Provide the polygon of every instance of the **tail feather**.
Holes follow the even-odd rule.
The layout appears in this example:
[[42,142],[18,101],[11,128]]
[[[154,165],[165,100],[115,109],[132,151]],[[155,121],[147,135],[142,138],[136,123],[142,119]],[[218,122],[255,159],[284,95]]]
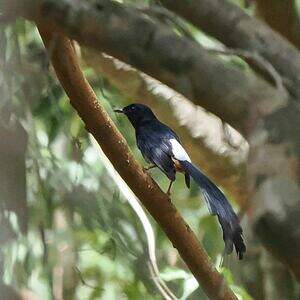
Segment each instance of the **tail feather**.
[[188,173],[185,173],[185,182],[187,187],[190,188],[190,177]]
[[244,243],[242,234],[243,232],[241,227],[237,216],[225,196],[215,184],[208,178],[195,166],[191,163],[187,161],[181,161],[181,164],[185,171],[187,173],[191,176],[201,189],[211,214],[217,215],[218,219],[223,231],[223,239],[225,243],[225,250],[228,255],[233,251],[233,245],[240,260],[243,258],[243,255],[246,250],[246,247]]

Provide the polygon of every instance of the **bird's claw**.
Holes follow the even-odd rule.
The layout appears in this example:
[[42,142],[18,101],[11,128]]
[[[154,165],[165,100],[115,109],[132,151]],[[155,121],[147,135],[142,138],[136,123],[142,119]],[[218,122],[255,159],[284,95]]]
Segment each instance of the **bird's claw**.
[[150,165],[152,166],[144,167],[142,168],[144,172],[147,172],[152,169],[156,167],[155,165]]
[[148,169],[146,167],[142,167],[142,169],[144,173],[148,171]]

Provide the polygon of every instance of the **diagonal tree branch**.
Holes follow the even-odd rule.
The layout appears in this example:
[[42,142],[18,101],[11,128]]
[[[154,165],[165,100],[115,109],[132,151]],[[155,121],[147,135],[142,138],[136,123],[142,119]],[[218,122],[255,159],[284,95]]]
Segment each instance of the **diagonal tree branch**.
[[[161,4],[185,18],[200,29],[216,38],[229,47],[251,51],[259,54],[272,64],[285,80],[292,93],[299,99],[300,97],[300,54],[296,47],[295,47],[264,23],[248,15],[236,5],[226,0],[160,0]],[[263,1],[268,3],[271,1]]]
[[56,31],[60,31],[77,40],[80,44],[94,48],[107,53],[128,63],[159,80],[184,95],[195,103],[214,113],[241,132],[245,134],[247,121],[252,114],[251,105],[254,101],[258,104],[256,114],[263,115],[275,109],[284,102],[278,94],[275,88],[249,73],[242,72],[237,69],[227,65],[209,53],[199,45],[185,38],[181,38],[168,28],[156,23],[133,8],[108,0],[98,0],[94,6],[82,1],[75,5],[69,0],[0,0],[0,4],[5,14],[19,14],[36,21]]
[[[115,168],[147,209],[164,230],[175,248],[177,248],[182,258],[188,266],[208,296],[212,299],[236,299],[235,296],[215,269],[204,251],[200,246],[193,232],[184,221],[177,210],[171,203],[167,195],[162,192],[158,186],[143,170],[131,153],[124,139],[107,114],[96,97],[96,96],[81,72],[72,43],[65,37],[58,35],[52,48],[51,59],[58,78],[70,99],[70,103],[74,107],[85,124],[87,129],[95,138]],[[52,35],[48,28],[39,24],[39,30],[47,49],[51,43]]]

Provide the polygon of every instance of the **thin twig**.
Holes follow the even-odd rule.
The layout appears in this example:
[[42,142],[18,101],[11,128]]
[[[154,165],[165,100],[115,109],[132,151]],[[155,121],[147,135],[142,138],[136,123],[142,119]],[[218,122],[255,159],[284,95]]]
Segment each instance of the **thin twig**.
[[167,300],[174,300],[178,299],[169,289],[165,283],[161,278],[159,275],[159,272],[157,268],[156,263],[154,265],[152,261],[148,261],[148,266],[151,277],[155,284],[158,289],[163,297]]
[[254,52],[246,51],[248,50],[236,49],[226,48],[224,49],[208,49],[209,52],[214,54],[225,55],[232,55],[240,57],[246,59],[251,60],[251,64],[253,64],[261,71],[263,71],[267,73],[274,83],[277,88],[279,93],[286,99],[288,96],[288,92],[284,85],[284,80],[271,63],[266,59],[259,54]]
[[181,32],[184,36],[193,41],[197,41],[196,40],[194,36],[189,30],[183,20],[175,14],[161,6],[157,5],[150,5],[152,6],[140,7],[139,6],[138,10],[148,15],[156,18],[160,21],[164,23],[173,25],[177,28],[179,32]]
[[78,267],[75,266],[74,269],[78,275],[80,280],[82,284],[92,289],[99,290],[103,290],[103,289],[96,286],[94,286],[86,282],[85,279],[84,279],[82,274]]

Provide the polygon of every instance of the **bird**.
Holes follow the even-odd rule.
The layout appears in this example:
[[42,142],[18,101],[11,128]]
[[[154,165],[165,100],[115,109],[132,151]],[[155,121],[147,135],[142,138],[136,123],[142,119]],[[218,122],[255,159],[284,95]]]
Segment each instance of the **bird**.
[[159,121],[153,112],[148,106],[137,103],[133,103],[121,109],[115,109],[114,112],[125,114],[134,128],[136,137],[137,146],[145,160],[152,165],[145,170],[148,170],[157,167],[169,178],[170,182],[167,192],[169,196],[172,184],[175,180],[176,172],[184,173],[185,177],[185,182],[188,188],[190,187],[190,177],[194,180],[201,190],[206,203],[211,214],[216,215],[223,231],[223,238],[225,245],[225,250],[226,254],[232,253],[234,247],[238,257],[241,261],[246,250],[246,246],[243,237],[243,231],[239,223],[239,220],[231,205],[224,194],[191,160],[188,154],[184,148],[178,136],[171,128]]

